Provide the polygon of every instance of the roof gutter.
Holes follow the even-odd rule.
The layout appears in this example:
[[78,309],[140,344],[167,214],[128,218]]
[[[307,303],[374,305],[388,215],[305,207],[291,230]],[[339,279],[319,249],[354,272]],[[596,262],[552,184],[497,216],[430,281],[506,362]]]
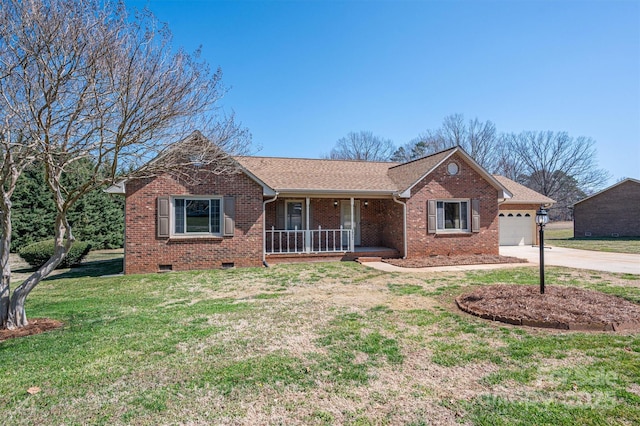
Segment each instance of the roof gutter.
[[394,195],[391,190],[360,190],[338,189],[315,189],[293,188],[278,188],[276,193],[283,195],[299,196],[310,195],[319,198],[333,198],[341,196],[348,197],[357,196],[362,197],[366,196],[380,198],[387,198]]
[[263,229],[263,265],[267,267],[268,267],[268,265],[266,261],[266,205],[269,203],[276,201],[278,197],[278,192],[275,192],[275,194],[274,198],[263,201],[262,221]]
[[393,194],[393,201],[403,206],[403,259],[406,259],[407,255],[407,211],[406,202],[401,201],[397,199],[397,194]]

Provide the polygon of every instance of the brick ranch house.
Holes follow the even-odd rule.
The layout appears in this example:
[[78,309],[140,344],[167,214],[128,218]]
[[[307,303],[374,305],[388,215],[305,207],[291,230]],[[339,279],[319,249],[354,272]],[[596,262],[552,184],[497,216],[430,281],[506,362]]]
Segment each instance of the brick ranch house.
[[638,211],[640,207],[640,179],[627,178],[599,192],[581,200],[573,205],[574,227],[574,237],[640,237],[640,215]]
[[[492,176],[458,146],[406,163],[255,157],[233,157],[241,171],[222,175],[211,175],[198,183],[188,183],[168,173],[152,178],[128,180],[110,188],[108,192],[124,194],[125,198],[125,254],[124,269],[126,274],[179,270],[237,267],[254,267],[280,262],[351,259],[368,256],[409,258],[436,255],[479,254],[499,254],[500,211],[511,217],[527,217],[526,230],[534,226],[535,209],[543,202],[553,201],[502,177]],[[520,200],[509,188],[521,191]]]

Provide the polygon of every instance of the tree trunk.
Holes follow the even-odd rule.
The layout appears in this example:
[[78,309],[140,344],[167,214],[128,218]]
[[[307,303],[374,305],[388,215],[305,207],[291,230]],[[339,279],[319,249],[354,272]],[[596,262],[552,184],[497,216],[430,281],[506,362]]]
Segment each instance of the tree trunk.
[[[74,239],[71,233],[71,228],[66,219],[65,214],[59,214],[56,220],[56,234],[54,251],[54,255],[42,266],[25,280],[20,286],[16,288],[11,296],[8,313],[6,328],[11,329],[21,328],[28,325],[25,309],[25,302],[28,295],[37,285],[43,279],[47,276],[58,266],[69,251]],[[66,240],[63,238],[67,236]]]
[[[9,298],[11,273],[5,269],[3,265],[2,275],[0,283],[0,329],[6,328],[7,324],[10,300]],[[3,252],[2,258],[3,256],[2,262],[4,266],[4,258],[5,256]],[[9,265],[7,264],[6,268],[9,268]]]
[[10,294],[11,270],[10,263],[11,225],[11,203],[6,193],[3,194],[2,205],[0,209],[0,214],[2,223],[1,227],[0,244],[0,265],[2,269],[0,280],[0,329],[7,327],[8,316],[10,300],[9,298]]
[[28,325],[26,314],[24,307],[25,300],[28,293],[24,291],[17,292],[23,287],[22,285],[17,289],[15,290],[11,298],[8,313],[7,325],[6,328],[10,330],[24,327]]

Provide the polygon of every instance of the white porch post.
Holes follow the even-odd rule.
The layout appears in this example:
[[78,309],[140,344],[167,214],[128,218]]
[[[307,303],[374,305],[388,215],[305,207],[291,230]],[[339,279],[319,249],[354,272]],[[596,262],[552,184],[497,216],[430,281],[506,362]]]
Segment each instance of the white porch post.
[[355,251],[355,227],[354,206],[354,199],[352,196],[350,199],[350,213],[351,225],[350,246],[350,251],[353,252]]
[[310,235],[311,237],[310,226],[310,198],[306,196],[305,223],[305,252],[308,252],[307,253],[311,252],[311,240]]

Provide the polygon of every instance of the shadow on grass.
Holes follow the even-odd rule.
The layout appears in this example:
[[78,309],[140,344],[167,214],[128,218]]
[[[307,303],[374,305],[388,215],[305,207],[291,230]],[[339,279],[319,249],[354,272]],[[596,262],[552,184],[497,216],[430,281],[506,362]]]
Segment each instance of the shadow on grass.
[[[108,275],[112,275],[121,274],[123,271],[123,258],[116,258],[114,259],[87,261],[67,269],[57,270],[44,279],[47,280],[51,280],[86,277],[98,277]],[[29,268],[24,268],[13,271],[19,273],[28,274],[35,271],[35,269]]]

